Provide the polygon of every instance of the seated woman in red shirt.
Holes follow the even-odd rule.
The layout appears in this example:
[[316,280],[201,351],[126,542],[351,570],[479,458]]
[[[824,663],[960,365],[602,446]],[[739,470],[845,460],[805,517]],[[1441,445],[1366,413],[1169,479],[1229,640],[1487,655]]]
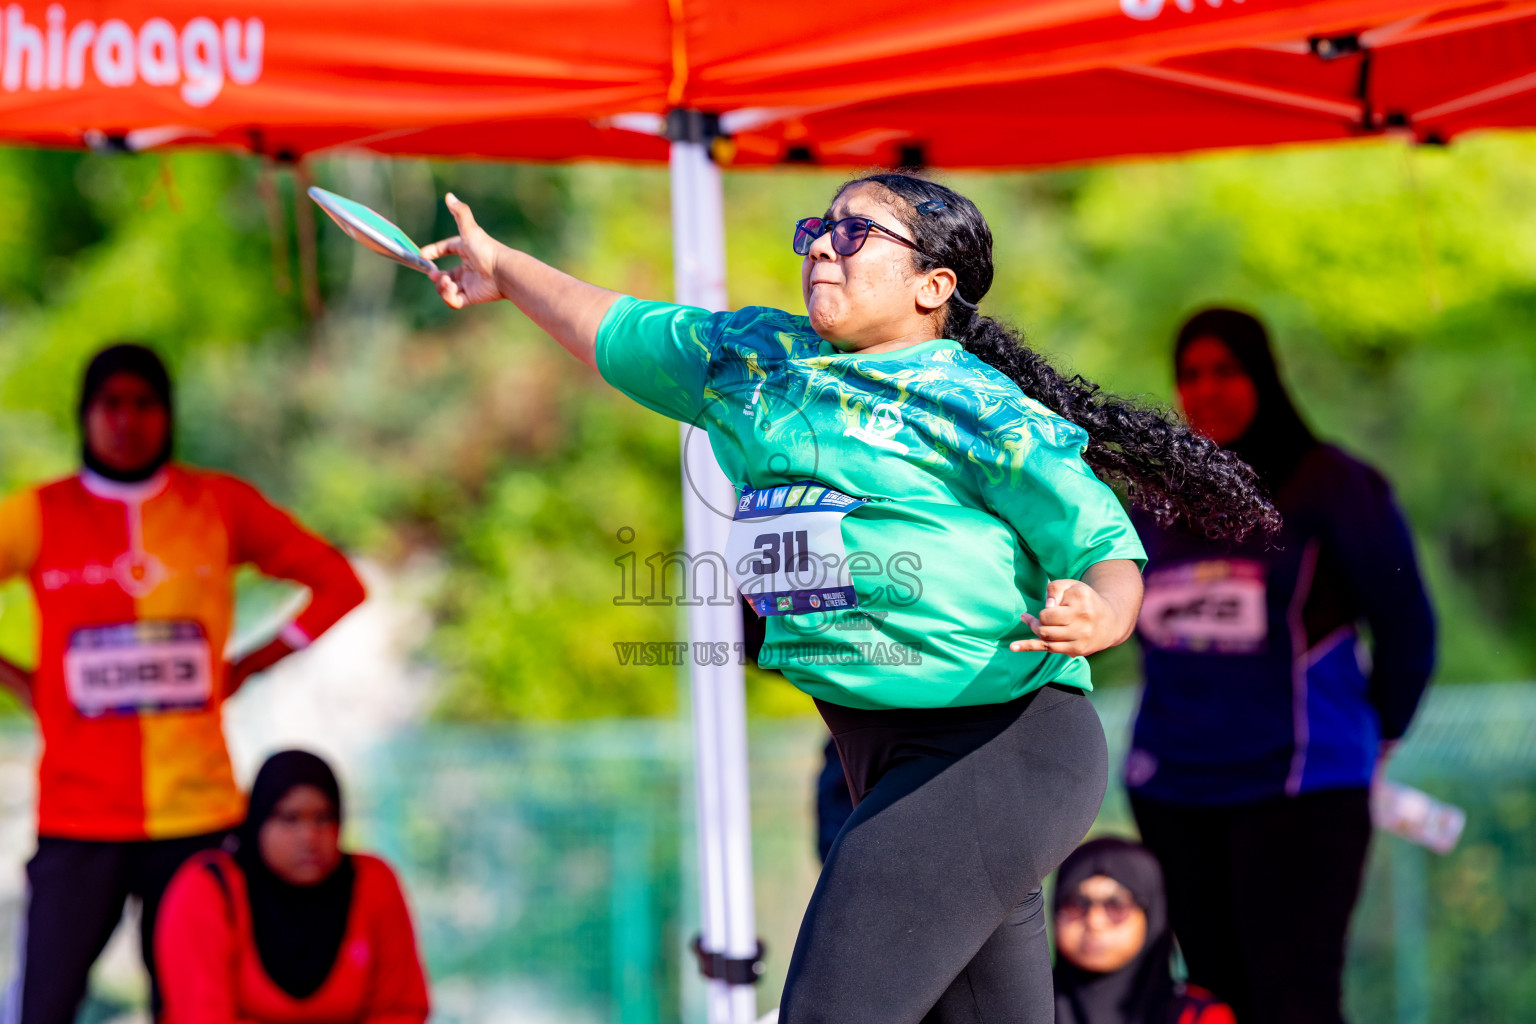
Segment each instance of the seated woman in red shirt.
[[164,898],[154,938],[164,997],[162,1024],[420,1024],[429,1016],[427,989],[407,908],[395,873],[380,858],[340,851],[341,796],[335,776],[323,759],[292,749],[272,756],[262,767],[252,788],[246,821],[235,833],[235,851],[215,850],[196,855],[179,869]]
[[1236,1024],[1231,1008],[1203,989],[1176,983],[1171,972],[1174,938],[1169,925],[1160,866],[1147,848],[1124,839],[1100,838],[1083,844],[1063,862],[1058,874],[1053,903],[1057,958],[1054,977],[1056,996],[1056,1024]]

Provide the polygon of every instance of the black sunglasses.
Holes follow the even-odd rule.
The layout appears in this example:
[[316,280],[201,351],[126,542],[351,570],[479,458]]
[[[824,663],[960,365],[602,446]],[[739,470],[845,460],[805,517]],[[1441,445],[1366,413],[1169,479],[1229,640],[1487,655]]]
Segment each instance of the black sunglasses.
[[810,217],[796,221],[793,239],[793,247],[795,254],[807,256],[814,241],[823,235],[830,233],[832,250],[840,256],[850,256],[858,252],[864,245],[871,231],[881,232],[900,244],[926,255],[926,251],[912,241],[868,218],[860,217],[849,217],[838,220],[832,220],[821,217]]
[[1119,894],[1113,895],[1103,900],[1094,899],[1079,893],[1072,893],[1063,900],[1057,912],[1060,917],[1067,920],[1078,920],[1085,919],[1095,907],[1103,908],[1110,925],[1118,925],[1124,923],[1135,910],[1140,909],[1133,900]]

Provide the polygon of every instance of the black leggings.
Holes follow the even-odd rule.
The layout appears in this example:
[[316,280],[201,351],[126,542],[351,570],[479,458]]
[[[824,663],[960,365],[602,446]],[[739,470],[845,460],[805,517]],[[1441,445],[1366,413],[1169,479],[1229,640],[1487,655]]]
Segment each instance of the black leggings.
[[151,1004],[158,1017],[159,997],[153,954],[153,931],[161,899],[176,870],[194,853],[220,845],[224,832],[184,838],[117,842],[40,837],[35,855],[27,865],[29,887],[22,952],[20,1007],[7,1007],[6,1024],[72,1024],[87,990],[89,971],[119,923],[128,897],[136,894],[142,901],[140,925],[142,956],[151,977]]
[[821,705],[843,757],[857,807],[831,848],[799,933],[780,1008],[780,1024],[1052,1024],[1054,1008],[1042,882],[1082,839],[1100,809],[1107,782],[1107,750],[1097,714],[1081,691],[1052,686],[1006,705],[931,710],[871,712]]
[[1211,991],[1230,1005],[1242,1024],[1339,1024],[1347,928],[1359,893],[1371,832],[1367,790],[1350,789],[1315,793],[1232,808],[1185,807],[1132,797],[1132,806],[1145,844],[1157,855],[1165,874],[1171,922],[1187,963],[1190,981]]

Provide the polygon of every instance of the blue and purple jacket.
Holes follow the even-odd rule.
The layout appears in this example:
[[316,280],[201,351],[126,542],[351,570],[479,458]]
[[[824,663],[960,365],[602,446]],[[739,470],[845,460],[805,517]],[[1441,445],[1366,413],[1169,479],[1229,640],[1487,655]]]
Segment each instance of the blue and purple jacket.
[[[1407,525],[1380,474],[1332,446],[1318,445],[1304,457],[1274,498],[1285,524],[1279,538],[1247,544],[1214,542],[1137,519],[1136,525],[1147,551],[1146,597],[1137,629],[1143,655],[1145,686],[1125,770],[1126,784],[1136,796],[1185,805],[1229,806],[1315,791],[1368,786],[1380,743],[1404,734],[1431,673],[1435,650],[1434,619],[1418,572]],[[1358,629],[1362,621],[1370,627],[1369,655]]]

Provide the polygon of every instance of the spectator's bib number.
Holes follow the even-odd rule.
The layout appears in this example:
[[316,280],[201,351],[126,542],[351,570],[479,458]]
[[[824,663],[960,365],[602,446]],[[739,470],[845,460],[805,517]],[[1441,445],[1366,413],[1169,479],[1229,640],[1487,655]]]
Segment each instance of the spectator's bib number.
[[742,594],[760,615],[801,614],[857,607],[857,600],[846,565],[847,559],[841,531],[841,518],[866,502],[811,481],[759,490],[746,489],[740,495],[726,549],[727,565]]
[[1138,628],[1145,641],[1160,649],[1231,654],[1255,653],[1262,649],[1268,635],[1268,611],[1265,566],[1259,562],[1241,559],[1224,559],[1188,563],[1161,569],[1147,575]]
[[143,621],[110,626],[78,629],[72,634],[63,662],[68,698],[80,715],[91,718],[104,716],[206,708],[213,695],[212,657],[205,632],[199,623],[178,621]]

